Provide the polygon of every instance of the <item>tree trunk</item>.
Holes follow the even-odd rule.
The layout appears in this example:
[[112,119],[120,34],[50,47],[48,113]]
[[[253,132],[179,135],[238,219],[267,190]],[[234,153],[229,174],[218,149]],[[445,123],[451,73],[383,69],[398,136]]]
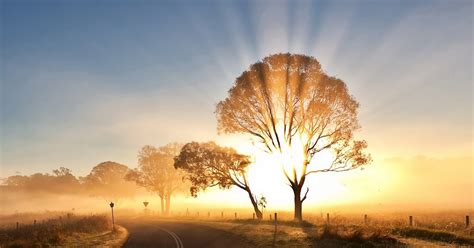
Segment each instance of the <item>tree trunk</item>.
[[294,194],[294,219],[298,221],[302,221],[302,205],[303,201],[301,198],[301,186],[295,186],[297,187],[292,187]]
[[165,214],[168,215],[169,215],[170,209],[170,201],[171,197],[172,196],[168,195],[166,197],[166,207]]
[[164,215],[164,197],[162,196],[160,196],[161,204],[161,214]]
[[263,216],[262,212],[259,210],[258,205],[255,198],[254,197],[250,189],[251,188],[246,188],[248,189],[244,189],[246,190],[248,194],[254,209],[254,211],[258,219],[261,220]]

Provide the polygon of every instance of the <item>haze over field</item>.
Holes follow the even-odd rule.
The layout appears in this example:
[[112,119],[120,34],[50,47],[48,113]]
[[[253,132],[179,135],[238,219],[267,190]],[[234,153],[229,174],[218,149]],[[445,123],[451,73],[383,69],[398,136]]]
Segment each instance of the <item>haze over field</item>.
[[[150,2],[60,2],[12,1],[1,1],[1,60],[0,178],[49,172],[62,166],[71,169],[74,176],[86,176],[94,166],[105,161],[114,161],[136,169],[138,151],[145,145],[162,146],[172,142],[215,141],[221,145],[233,147],[241,153],[250,155],[255,164],[249,168],[248,177],[254,194],[267,196],[269,208],[291,211],[293,191],[285,184],[281,170],[273,166],[274,160],[261,149],[256,149],[247,136],[217,134],[216,104],[225,98],[236,78],[252,64],[271,54],[282,53],[304,54],[315,57],[328,75],[338,77],[346,83],[349,92],[360,104],[358,116],[362,128],[355,136],[366,140],[373,162],[364,168],[343,173],[311,175],[306,183],[311,187],[304,209],[310,211],[330,206],[350,208],[357,205],[376,210],[396,210],[402,207],[430,209],[470,209],[474,208],[473,135],[473,1],[332,2],[288,1],[252,1]],[[51,193],[27,192],[2,194],[0,208],[2,213],[51,209],[71,208],[68,203],[75,201],[77,209],[94,207],[100,210],[105,199],[75,192]],[[173,203],[182,211],[189,205],[207,208],[248,208],[248,196],[237,187],[229,190],[209,189],[195,199],[182,192]],[[123,200],[124,206],[142,208],[134,203],[149,200],[155,208],[159,205],[158,197],[131,185],[129,190],[136,190],[132,199]]]

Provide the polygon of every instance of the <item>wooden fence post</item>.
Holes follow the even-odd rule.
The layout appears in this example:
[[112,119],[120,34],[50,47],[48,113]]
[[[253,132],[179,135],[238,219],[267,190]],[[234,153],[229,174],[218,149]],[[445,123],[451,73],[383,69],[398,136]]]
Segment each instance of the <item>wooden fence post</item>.
[[255,217],[255,213],[253,213],[252,218],[254,221]]
[[16,228],[18,231],[19,227],[19,222],[16,222]]
[[413,216],[409,216],[409,226],[413,226]]
[[[273,241],[273,245],[274,247],[276,243],[277,229],[277,213],[274,213],[274,218],[275,216],[274,223],[275,228],[274,232]],[[272,216],[270,213],[270,219],[271,221],[271,216]]]
[[274,220],[275,230],[275,234],[277,231],[277,213],[274,213]]
[[330,220],[329,213],[327,213],[327,219],[326,217],[327,220],[326,221],[328,226],[330,224]]
[[236,220],[237,218],[237,213],[235,211],[234,216]]
[[364,216],[364,222],[366,226],[368,223],[368,217],[366,213]]
[[466,227],[469,227],[470,225],[470,216],[468,215],[466,215],[465,219],[466,223]]

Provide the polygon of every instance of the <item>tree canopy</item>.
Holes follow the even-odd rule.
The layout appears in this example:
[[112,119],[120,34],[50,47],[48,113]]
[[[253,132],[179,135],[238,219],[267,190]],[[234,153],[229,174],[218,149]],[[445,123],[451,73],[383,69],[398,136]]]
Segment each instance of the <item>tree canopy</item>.
[[[308,174],[320,172],[340,172],[357,168],[370,162],[370,156],[363,151],[368,146],[364,140],[354,140],[354,131],[359,128],[357,117],[358,102],[349,94],[346,84],[338,78],[329,76],[322,70],[318,61],[313,57],[295,54],[276,54],[267,57],[251,66],[238,77],[229,92],[227,98],[218,103],[216,110],[218,122],[218,131],[222,133],[246,133],[258,140],[269,153],[286,155],[284,173],[295,194],[295,219],[302,219],[301,212],[302,202],[306,199],[308,188],[304,196],[299,195]],[[325,151],[330,151],[333,155],[333,160],[326,168],[308,168],[313,158],[318,154]]]
[[139,185],[154,193],[158,194],[161,200],[162,214],[169,214],[171,196],[175,193],[183,189],[185,184],[183,181],[184,174],[182,171],[174,169],[174,157],[178,155],[182,146],[181,144],[175,143],[171,143],[164,146],[157,148],[148,145],[143,147],[139,152],[138,157],[138,168],[128,173],[127,178],[129,180],[134,181]]
[[122,198],[134,195],[136,189],[133,183],[128,182],[125,177],[130,170],[127,166],[119,163],[110,161],[100,163],[92,168],[91,172],[86,176],[80,179],[83,183],[89,194],[102,197],[110,201],[116,201]]
[[180,154],[175,159],[174,167],[178,169],[181,169],[187,172],[186,178],[191,182],[190,192],[195,198],[199,191],[205,190],[209,187],[217,186],[223,189],[227,189],[232,186],[236,186],[241,189],[247,192],[258,218],[261,219],[262,215],[260,210],[258,209],[257,200],[251,190],[247,179],[246,170],[250,162],[249,157],[238,153],[233,148],[223,147],[219,146],[213,142],[200,143],[196,142],[191,142],[182,147]]

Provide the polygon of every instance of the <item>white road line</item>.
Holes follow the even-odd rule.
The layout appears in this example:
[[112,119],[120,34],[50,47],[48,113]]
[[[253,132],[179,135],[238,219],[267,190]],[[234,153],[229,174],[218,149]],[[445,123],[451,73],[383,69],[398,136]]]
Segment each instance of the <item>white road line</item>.
[[158,227],[159,229],[164,231],[170,235],[174,240],[177,247],[178,248],[184,248],[184,246],[181,240],[178,235],[173,232],[168,230],[164,228]]
[[184,248],[184,246],[182,242],[182,241],[177,234],[171,231],[169,232],[174,235],[179,244],[178,248]]

